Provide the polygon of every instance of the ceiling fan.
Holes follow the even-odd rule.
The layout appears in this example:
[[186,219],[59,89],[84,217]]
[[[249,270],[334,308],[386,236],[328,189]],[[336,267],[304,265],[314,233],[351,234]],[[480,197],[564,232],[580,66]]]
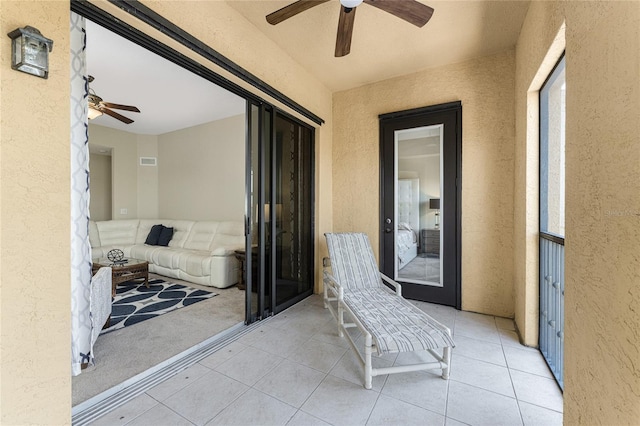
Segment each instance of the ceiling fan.
[[[93,119],[98,117],[104,113],[126,124],[130,124],[135,121],[112,110],[113,109],[117,109],[135,112],[139,113],[140,111],[137,107],[133,106],[117,104],[106,102],[100,97],[89,87],[88,104],[88,118]],[[88,80],[90,84],[94,79],[94,76],[88,76]]]
[[[367,4],[378,8],[419,27],[424,26],[430,19],[434,11],[431,7],[425,5],[416,0],[340,0],[341,5],[341,9],[338,26],[335,53],[335,57],[339,57],[346,56],[350,51],[356,9],[363,1]],[[330,0],[299,0],[274,12],[266,16],[266,19],[270,24],[275,25],[283,21],[309,9],[326,2]]]

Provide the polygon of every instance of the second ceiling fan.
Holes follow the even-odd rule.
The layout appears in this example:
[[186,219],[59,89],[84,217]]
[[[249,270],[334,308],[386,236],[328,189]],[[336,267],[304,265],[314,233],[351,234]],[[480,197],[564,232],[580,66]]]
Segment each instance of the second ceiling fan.
[[[350,51],[351,42],[355,17],[356,7],[363,3],[376,7],[410,23],[419,27],[424,26],[430,19],[434,11],[431,7],[425,5],[416,0],[340,0],[341,8],[338,26],[335,53],[336,57],[346,56]],[[330,0],[299,0],[274,12],[266,16],[266,19],[270,24],[275,25],[283,21],[320,4]]]

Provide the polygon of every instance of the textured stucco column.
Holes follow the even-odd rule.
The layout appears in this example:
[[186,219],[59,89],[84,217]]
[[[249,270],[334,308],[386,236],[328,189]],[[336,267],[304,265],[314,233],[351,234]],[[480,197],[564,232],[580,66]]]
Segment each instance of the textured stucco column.
[[[0,424],[64,424],[70,422],[71,403],[70,316],[70,107],[69,3],[65,1],[49,1],[35,2],[2,0],[0,6],[0,298]],[[12,70],[10,66],[10,40],[6,35],[10,30],[28,25],[34,26],[54,42],[50,58],[49,79],[43,79]]]

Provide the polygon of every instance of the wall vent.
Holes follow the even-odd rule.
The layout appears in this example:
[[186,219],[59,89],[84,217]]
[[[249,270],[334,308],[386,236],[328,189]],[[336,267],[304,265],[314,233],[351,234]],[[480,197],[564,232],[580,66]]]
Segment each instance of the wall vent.
[[143,166],[157,166],[157,158],[155,157],[140,157],[140,165]]

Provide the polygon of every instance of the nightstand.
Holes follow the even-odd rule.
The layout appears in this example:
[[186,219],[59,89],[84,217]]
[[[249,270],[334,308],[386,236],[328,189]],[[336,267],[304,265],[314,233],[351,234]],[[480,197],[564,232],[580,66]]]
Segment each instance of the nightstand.
[[440,253],[440,229],[422,229],[421,232],[420,244],[421,246],[421,252],[425,254],[430,257],[439,257]]

